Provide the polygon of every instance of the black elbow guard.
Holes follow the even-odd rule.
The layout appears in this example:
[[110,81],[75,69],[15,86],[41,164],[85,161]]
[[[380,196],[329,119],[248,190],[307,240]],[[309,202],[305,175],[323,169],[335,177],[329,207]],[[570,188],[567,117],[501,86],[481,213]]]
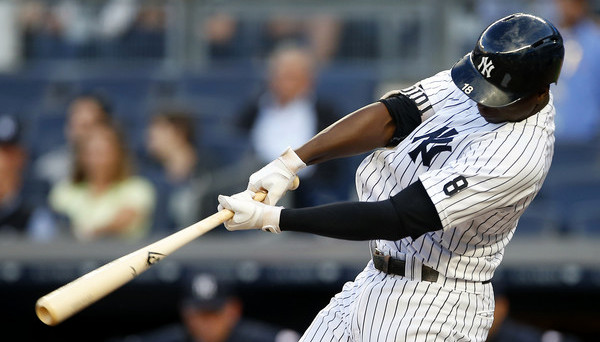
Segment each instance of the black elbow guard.
[[407,96],[401,93],[399,93],[388,98],[380,100],[386,107],[396,126],[396,129],[392,138],[387,146],[395,146],[411,133],[415,128],[421,124],[421,114],[415,102]]

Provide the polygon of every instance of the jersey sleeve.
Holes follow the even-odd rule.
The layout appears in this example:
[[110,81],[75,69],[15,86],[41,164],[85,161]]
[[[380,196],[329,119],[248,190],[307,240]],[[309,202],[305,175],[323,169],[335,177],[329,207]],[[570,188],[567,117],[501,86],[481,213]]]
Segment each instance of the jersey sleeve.
[[478,216],[495,210],[510,209],[514,212],[523,210],[537,192],[547,171],[550,160],[546,153],[545,140],[540,136],[531,135],[527,138],[523,135],[516,137],[497,137],[493,140],[487,139],[482,139],[472,142],[468,148],[461,153],[461,157],[440,169],[427,171],[419,177],[436,208],[443,226],[446,229],[474,219]]
[[428,99],[427,106],[429,108],[423,117],[423,121],[443,108],[451,94],[457,91],[461,92],[455,85],[451,77],[450,70],[445,70],[434,75],[419,82],[419,85],[423,93]]
[[395,96],[402,95],[406,96],[416,104],[422,122],[426,120],[430,117],[444,105],[445,101],[456,88],[451,78],[449,69],[435,75],[420,81],[409,87],[399,90],[393,90],[382,96],[381,100],[391,99]]

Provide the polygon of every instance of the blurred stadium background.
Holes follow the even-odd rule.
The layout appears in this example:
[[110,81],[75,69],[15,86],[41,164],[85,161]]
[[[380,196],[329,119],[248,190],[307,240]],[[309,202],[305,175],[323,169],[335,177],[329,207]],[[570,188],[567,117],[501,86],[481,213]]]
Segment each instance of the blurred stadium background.
[[[530,12],[552,19],[557,17],[553,0],[470,1],[466,0],[377,1],[175,0],[72,1],[66,0],[29,1],[1,0],[0,5],[0,112],[17,115],[24,126],[24,138],[30,160],[63,143],[68,101],[82,91],[99,91],[113,102],[115,118],[126,128],[126,138],[136,153],[141,152],[148,120],[159,106],[174,104],[191,108],[201,133],[197,143],[221,156],[221,167],[240,159],[248,144],[230,124],[242,105],[264,82],[265,58],[278,42],[291,39],[314,47],[320,62],[317,92],[337,104],[340,116],[377,99],[386,89],[406,85],[448,67],[471,48],[480,31],[492,20],[514,11]],[[104,300],[57,327],[47,328],[34,317],[34,301],[41,295],[98,266],[147,244],[111,241],[83,244],[61,239],[42,243],[0,236],[0,341],[44,340],[49,341],[100,340],[142,331],[177,319],[178,280],[187,272],[209,270],[242,285],[247,315],[302,331],[345,281],[352,279],[369,258],[367,245],[299,235],[269,236],[258,234],[211,234],[190,245]],[[504,283],[512,299],[512,315],[541,328],[570,332],[584,340],[597,341],[600,317],[600,157],[598,146],[557,145],[556,157],[545,187],[522,220],[496,279]],[[47,193],[32,184],[27,195],[43,203]],[[600,1],[591,1],[596,14],[600,9]],[[348,193],[354,185],[348,181]]]

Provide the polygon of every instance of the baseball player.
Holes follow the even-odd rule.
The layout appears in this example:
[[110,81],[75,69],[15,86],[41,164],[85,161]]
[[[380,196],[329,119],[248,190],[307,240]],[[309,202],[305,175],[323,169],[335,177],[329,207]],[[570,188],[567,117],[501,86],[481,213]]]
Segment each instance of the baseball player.
[[[372,259],[354,281],[348,283],[317,316],[303,336],[301,341],[484,341],[493,319],[494,301],[490,281],[516,228],[517,221],[539,190],[550,166],[553,151],[554,111],[549,85],[558,80],[564,53],[563,41],[557,29],[544,18],[519,13],[498,20],[484,30],[472,51],[457,62],[452,68],[425,79],[406,89],[388,93],[379,101],[350,114],[317,135],[297,150],[288,149],[277,159],[251,175],[247,191],[230,197],[219,196],[220,205],[236,213],[225,225],[229,230],[260,229],[272,232],[295,231],[353,240],[371,240]],[[357,169],[356,187],[360,202],[348,202],[308,208],[288,209],[274,206],[303,167],[330,159],[373,150]],[[251,194],[263,188],[269,191],[264,204],[252,201]]]

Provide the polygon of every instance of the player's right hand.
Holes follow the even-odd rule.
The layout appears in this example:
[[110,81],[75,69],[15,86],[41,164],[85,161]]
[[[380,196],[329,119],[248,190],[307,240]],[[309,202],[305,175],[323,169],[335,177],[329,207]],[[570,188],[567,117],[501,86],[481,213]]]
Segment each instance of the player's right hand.
[[229,220],[223,223],[229,231],[241,230],[258,229],[274,233],[280,233],[279,222],[280,214],[283,207],[272,206],[253,200],[253,193],[250,190],[230,196],[218,195],[219,206],[219,210],[227,209],[234,212],[234,216]]
[[287,190],[292,189],[297,172],[306,167],[306,165],[289,146],[284,153],[278,158],[268,164],[250,176],[248,186],[248,191],[257,192],[263,189],[267,191],[267,195],[264,201],[265,204],[274,205],[281,199]]

